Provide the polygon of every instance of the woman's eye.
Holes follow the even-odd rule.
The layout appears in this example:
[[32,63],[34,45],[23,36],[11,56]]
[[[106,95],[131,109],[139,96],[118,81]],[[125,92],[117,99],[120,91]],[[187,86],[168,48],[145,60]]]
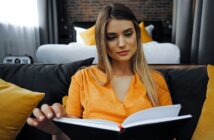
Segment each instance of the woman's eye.
[[117,37],[115,36],[106,36],[107,40],[109,40],[110,41],[115,39]]
[[132,35],[132,31],[128,31],[123,34],[127,37],[130,37]]

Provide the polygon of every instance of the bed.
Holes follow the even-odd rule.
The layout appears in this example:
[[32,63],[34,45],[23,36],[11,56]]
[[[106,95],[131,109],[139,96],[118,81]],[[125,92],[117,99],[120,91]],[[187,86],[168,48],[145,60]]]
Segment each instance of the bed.
[[[49,44],[41,45],[38,49],[36,53],[37,62],[40,63],[48,64],[49,63],[54,64],[67,63],[91,57],[94,57],[95,59],[92,64],[97,64],[98,60],[97,59],[97,55],[96,46],[94,45],[87,45],[80,41],[80,37],[78,37],[78,32],[80,32],[84,30],[77,31],[80,26],[80,29],[87,26],[89,27],[93,25],[95,23],[93,22],[87,22],[87,24],[82,22],[79,22],[74,24],[76,31],[72,33],[74,37],[75,36],[74,40],[75,41],[68,44]],[[152,64],[179,64],[180,62],[180,52],[179,47],[174,44],[170,43],[160,43],[162,35],[161,33],[162,28],[157,28],[159,25],[155,22],[151,23],[146,23],[146,30],[148,33],[153,39],[152,41],[144,43],[142,43],[142,45],[147,62],[147,63]]]
[[[61,44],[48,44],[40,46],[37,51],[36,56],[38,63],[43,63],[47,64],[49,63],[54,64],[67,63],[87,58],[91,57],[95,57],[95,59],[92,64],[97,64],[97,56],[96,47],[94,46],[86,46],[74,42],[67,45]],[[153,42],[146,43],[142,45],[146,59],[149,64],[179,64],[180,62],[180,52],[178,46],[175,45],[170,43],[159,43],[155,41],[151,41]]]

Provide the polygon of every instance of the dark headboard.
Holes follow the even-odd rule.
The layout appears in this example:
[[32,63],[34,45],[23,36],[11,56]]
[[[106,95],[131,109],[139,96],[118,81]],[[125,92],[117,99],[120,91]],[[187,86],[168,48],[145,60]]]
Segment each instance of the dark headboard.
[[162,21],[144,21],[145,26],[147,26],[151,24],[154,25],[154,29],[152,34],[153,38],[153,40],[160,42],[164,41],[163,40],[163,25]]
[[[152,24],[154,25],[153,36],[153,40],[160,42],[162,42],[163,38],[163,26],[162,21],[144,21],[145,26]],[[94,25],[95,25],[95,21],[90,21],[88,22],[73,22],[73,26],[81,27],[86,28],[88,28]],[[73,30],[73,41],[76,41],[76,33],[74,29]]]
[[95,25],[95,21],[91,21],[87,22],[73,22],[73,25],[79,27],[88,28],[94,25]]

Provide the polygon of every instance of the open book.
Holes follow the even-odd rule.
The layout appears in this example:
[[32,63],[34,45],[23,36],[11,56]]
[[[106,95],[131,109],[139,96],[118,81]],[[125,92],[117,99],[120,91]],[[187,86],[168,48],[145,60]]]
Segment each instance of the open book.
[[130,140],[145,139],[154,140],[152,139],[159,140],[169,140],[174,138],[179,131],[185,126],[186,122],[193,117],[190,115],[186,115],[178,116],[181,107],[180,103],[176,105],[172,105],[166,106],[155,107],[137,112],[133,114],[126,118],[122,124],[119,124],[111,121],[95,119],[84,119],[66,118],[54,119],[55,124],[57,125],[73,140],[81,139],[94,140],[98,139],[103,140]]

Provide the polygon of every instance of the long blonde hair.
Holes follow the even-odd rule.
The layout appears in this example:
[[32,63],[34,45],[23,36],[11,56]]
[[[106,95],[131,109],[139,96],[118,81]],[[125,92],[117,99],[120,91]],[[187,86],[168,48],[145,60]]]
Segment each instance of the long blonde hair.
[[95,28],[96,33],[95,34],[97,51],[98,55],[98,68],[104,72],[105,72],[107,76],[108,82],[112,79],[112,68],[110,58],[108,55],[107,50],[106,32],[106,28],[108,23],[112,18],[117,19],[124,19],[132,21],[134,25],[136,33],[137,39],[137,50],[133,57],[131,58],[130,63],[130,67],[133,72],[138,74],[139,75],[141,80],[145,86],[146,87],[147,95],[153,106],[158,106],[159,102],[155,83],[152,76],[151,71],[149,67],[146,62],[141,41],[141,30],[137,22],[137,20],[135,16],[131,10],[123,4],[116,3],[111,5],[110,5],[103,8],[100,12],[97,18]]

